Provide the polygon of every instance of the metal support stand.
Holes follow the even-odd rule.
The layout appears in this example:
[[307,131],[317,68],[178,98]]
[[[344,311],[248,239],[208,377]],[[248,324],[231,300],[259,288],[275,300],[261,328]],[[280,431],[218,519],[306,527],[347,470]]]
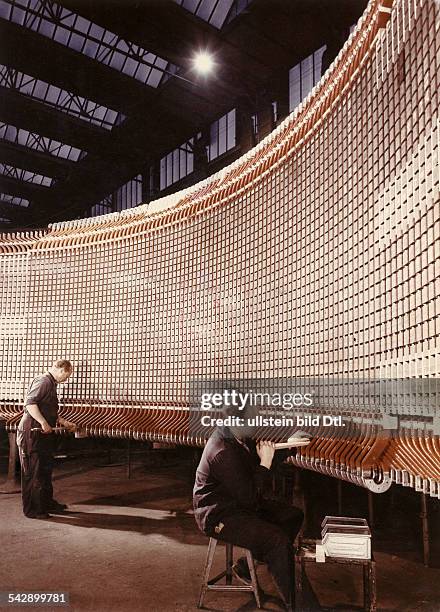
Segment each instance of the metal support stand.
[[[226,543],[226,564],[225,568],[221,573],[210,579],[210,575],[217,543],[216,538],[210,538],[208,547],[208,551],[204,568],[202,582],[198,604],[197,608],[202,608],[205,596],[208,591],[219,591],[234,592],[245,591],[252,592],[255,598],[257,608],[261,608],[259,587],[255,569],[255,566],[252,554],[250,550],[245,550],[246,557],[251,577],[251,583],[246,585],[242,584],[233,584],[233,574],[232,570],[233,562],[233,545],[230,543]],[[216,584],[225,577],[225,584]]]
[[428,510],[427,495],[421,492],[421,510],[420,517],[422,521],[423,548],[423,562],[426,567],[430,567],[430,538],[429,521]]
[[374,495],[369,489],[368,492],[368,506],[369,524],[371,531],[374,527]]
[[226,575],[225,577],[227,586],[232,584],[232,579],[233,573],[232,575],[233,557],[233,546],[229,544],[227,544],[225,548],[226,558]]
[[337,481],[337,495],[338,513],[341,517],[342,515],[342,482],[339,478]]
[[127,443],[127,455],[126,474],[127,478],[130,479],[131,477],[131,442],[130,438],[128,438]]
[[18,454],[18,449],[16,443],[16,433],[8,433],[9,445],[9,451],[8,472],[6,481],[0,486],[0,493],[4,493],[6,494],[13,493],[17,493],[21,492],[20,484],[16,481],[16,477],[15,473]]
[[[330,564],[343,565],[347,566],[354,565],[362,569],[363,589],[363,608],[365,612],[377,612],[376,589],[376,570],[374,558],[368,559],[339,558],[331,557],[326,557],[325,561],[325,565]],[[306,575],[305,568],[306,564],[316,563],[316,540],[307,539],[302,541],[295,556],[295,573],[296,609],[298,612],[304,609],[303,586],[303,582]]]
[[294,473],[293,496],[292,501],[294,505],[298,507],[303,511],[304,515],[304,520],[300,531],[298,535],[300,537],[307,532],[308,522],[307,500],[304,491],[302,487],[301,476],[301,472],[300,468],[295,468]]

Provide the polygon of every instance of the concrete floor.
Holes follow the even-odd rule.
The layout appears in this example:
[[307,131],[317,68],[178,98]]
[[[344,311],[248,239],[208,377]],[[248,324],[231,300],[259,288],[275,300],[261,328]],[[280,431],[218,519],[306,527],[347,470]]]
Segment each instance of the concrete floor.
[[[77,612],[195,611],[208,540],[197,531],[191,511],[191,485],[188,465],[137,467],[128,481],[123,465],[101,466],[75,460],[59,465],[55,473],[55,495],[58,500],[69,504],[69,512],[46,521],[29,520],[22,516],[19,494],[0,495],[0,590],[68,591],[70,595],[70,610]],[[440,610],[440,570],[424,568],[421,562],[377,552],[378,594],[378,610],[383,611],[433,612]],[[356,610],[362,601],[362,581],[355,569],[327,565],[309,567],[308,576],[320,603],[325,609]],[[251,596],[246,593],[221,594],[208,592],[205,602],[207,609],[219,611],[251,611],[256,609]],[[260,584],[267,595],[263,603],[266,610],[281,610],[274,587],[265,566],[258,566]],[[303,612],[322,609],[310,595],[310,602]],[[45,606],[37,609],[47,611],[64,609]],[[216,559],[219,569],[223,554]]]

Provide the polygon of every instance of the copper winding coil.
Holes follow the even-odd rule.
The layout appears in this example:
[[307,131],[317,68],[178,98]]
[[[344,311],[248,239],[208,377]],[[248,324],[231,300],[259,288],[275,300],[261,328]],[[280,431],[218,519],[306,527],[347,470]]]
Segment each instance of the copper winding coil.
[[[375,492],[387,491],[394,480],[440,497],[440,462],[440,438],[402,434],[394,437],[382,437],[376,425],[357,427],[353,422],[342,437],[339,432],[330,433],[322,427],[318,428],[310,444],[297,450],[295,455],[287,460],[294,465],[347,481]],[[191,413],[190,406],[152,406],[144,405],[122,406],[80,402],[64,404],[60,411],[61,416],[76,423],[81,430],[92,436],[103,437],[125,438],[146,441],[197,446],[203,446],[213,429],[190,424]],[[1,408],[1,417],[6,420],[7,431],[15,430],[21,417],[23,408],[15,403],[4,403]],[[285,441],[288,431],[260,428],[255,435],[255,440]]]
[[[223,172],[176,196],[164,209],[149,213],[144,205],[133,211],[126,211],[90,220],[77,220],[35,232],[4,234],[0,236],[0,252],[5,260],[35,261],[56,258],[59,251],[67,257],[75,253],[88,258],[91,253],[104,256],[107,248],[134,244],[137,249],[153,253],[161,237],[173,228],[180,230],[190,224],[204,220],[216,222],[212,212],[227,211],[226,206],[233,201],[240,202],[257,187],[263,191],[281,164],[296,161],[295,153],[311,141],[327,115],[344,102],[344,91],[351,86],[362,64],[372,58],[381,42],[378,32],[385,24],[386,14],[380,9],[388,0],[371,0],[360,21],[360,25],[344,46],[335,62],[306,100],[265,140]],[[313,431],[313,441],[306,447],[300,448],[290,460],[293,464],[379,492],[387,489],[393,481],[436,496],[440,496],[440,441],[433,428],[428,432],[414,428],[385,434],[372,417],[357,423],[358,411],[354,406],[344,434],[321,427]],[[86,394],[87,399],[74,399],[62,402],[61,415],[74,422],[91,436],[122,438],[199,446],[203,446],[212,430],[197,424],[190,406],[176,401],[149,403],[145,401],[104,402]],[[14,431],[24,409],[18,401],[4,399],[0,404],[0,417],[6,421],[8,430]],[[288,431],[272,431],[262,428],[256,434],[256,440],[281,441]],[[358,358],[376,360],[376,353],[362,355]],[[373,282],[374,269],[363,280]],[[431,146],[434,158],[433,143],[437,137],[433,134]],[[426,220],[427,232],[434,229]],[[382,75],[377,73],[375,77],[379,83]],[[87,293],[80,287],[81,297]],[[406,64],[412,59],[409,52]],[[175,241],[181,239],[177,231]]]

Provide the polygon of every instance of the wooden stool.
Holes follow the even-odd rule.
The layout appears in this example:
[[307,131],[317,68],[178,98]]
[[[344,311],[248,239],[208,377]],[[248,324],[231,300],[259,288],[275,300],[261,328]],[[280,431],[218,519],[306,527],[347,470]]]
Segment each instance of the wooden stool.
[[[256,575],[254,562],[251,551],[246,550],[246,557],[250,572],[251,578],[251,585],[232,585],[232,579],[233,575],[232,571],[233,559],[233,544],[226,542],[226,565],[225,570],[215,577],[211,579],[209,579],[218,540],[212,536],[209,541],[208,549],[199,600],[198,604],[198,608],[202,608],[205,595],[208,590],[215,591],[249,591],[253,592],[256,602],[258,608],[261,608],[258,583]],[[215,584],[224,577],[226,584],[222,585]]]
[[[376,612],[376,578],[375,563],[374,559],[361,559],[330,557],[326,557],[324,566],[329,563],[333,564],[356,565],[362,567],[363,573],[364,609],[367,612]],[[296,569],[295,573],[296,607],[297,610],[302,610],[303,575],[306,563],[316,562],[316,544],[317,540],[307,539],[303,539],[300,543],[300,545],[295,556],[295,563]]]

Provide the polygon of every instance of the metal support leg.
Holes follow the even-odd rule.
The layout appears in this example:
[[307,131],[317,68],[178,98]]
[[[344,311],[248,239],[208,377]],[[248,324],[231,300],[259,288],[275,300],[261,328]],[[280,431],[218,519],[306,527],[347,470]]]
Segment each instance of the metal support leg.
[[376,587],[376,561],[371,561],[368,566],[369,578],[368,584],[369,588],[369,612],[376,612],[377,608]]
[[374,495],[369,489],[368,492],[368,507],[369,523],[370,529],[374,529]]
[[16,443],[16,433],[8,433],[9,445],[9,449],[8,472],[6,481],[0,486],[0,493],[18,493],[22,490],[20,486],[16,480],[16,464],[18,456],[18,449]]
[[132,478],[131,477],[131,442],[130,438],[128,438],[127,443],[127,455],[126,474],[128,479]]
[[303,511],[304,515],[304,520],[298,536],[302,537],[307,530],[308,524],[308,516],[307,501],[306,496],[302,487],[301,476],[301,471],[299,468],[295,468],[294,474],[294,478],[292,500],[293,505],[297,506]]
[[233,574],[232,575],[233,555],[233,545],[229,543],[226,543],[226,584],[231,586],[232,582],[232,578]]
[[217,543],[216,539],[210,538],[206,560],[201,589],[198,604],[198,608],[202,608],[205,595],[208,589],[208,582],[211,571],[215,550]]
[[368,612],[370,608],[370,583],[369,585],[370,579],[369,568],[366,563],[363,567],[363,607],[364,611]]
[[[261,606],[259,588],[253,559],[251,551],[247,550],[246,554],[251,577],[251,584],[242,585],[232,584],[233,544],[226,542],[226,562],[225,569],[216,576],[210,579],[210,575],[217,542],[216,538],[210,538],[207,556],[203,574],[202,585],[199,598],[198,607],[202,608],[205,595],[207,591],[253,592],[258,608],[262,607]],[[219,584],[217,583],[225,577],[225,584]]]
[[295,596],[294,609],[300,612],[303,608],[303,574],[304,568],[300,557],[295,555]]
[[254,596],[257,604],[257,608],[261,609],[261,604],[259,588],[256,573],[254,560],[251,551],[247,550],[246,552],[246,556],[251,578]]
[[423,548],[423,562],[426,567],[430,567],[430,538],[429,521],[428,510],[427,495],[421,492],[421,512],[420,517],[422,521]]
[[363,582],[364,604],[364,610],[367,612],[376,612],[377,608],[376,595],[376,578],[375,561],[371,560],[363,566]]

